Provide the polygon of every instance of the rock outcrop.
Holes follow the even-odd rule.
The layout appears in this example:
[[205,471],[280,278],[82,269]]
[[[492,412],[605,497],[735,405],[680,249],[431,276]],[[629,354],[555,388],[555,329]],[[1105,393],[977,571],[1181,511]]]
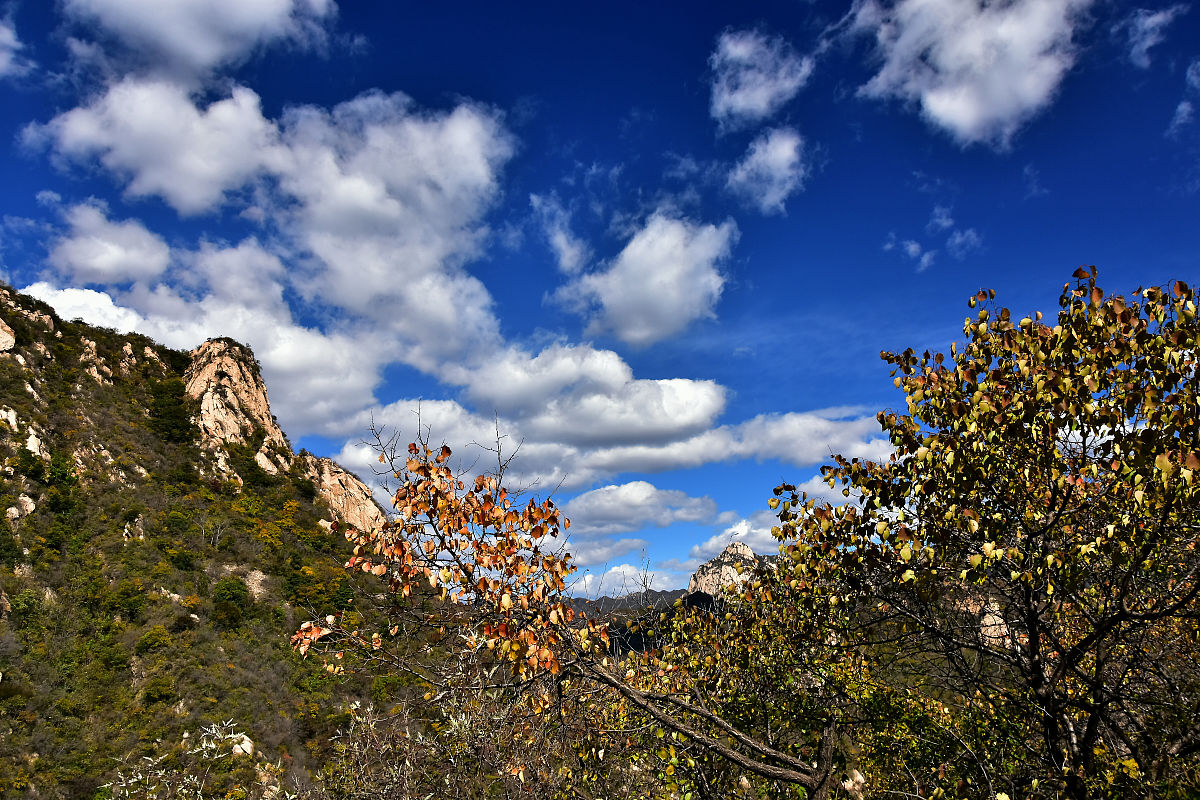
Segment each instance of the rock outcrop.
[[191,352],[191,363],[184,375],[185,387],[188,394],[199,402],[200,410],[195,422],[200,431],[202,446],[217,456],[218,468],[225,473],[230,471],[226,460],[222,459],[225,445],[231,443],[248,444],[259,435],[263,438],[254,458],[267,473],[277,474],[290,468],[292,447],[271,413],[265,384],[262,379],[259,366],[249,349],[229,339],[210,339]]
[[[267,392],[258,363],[249,349],[229,339],[211,339],[191,352],[191,363],[184,376],[186,391],[200,406],[195,422],[200,431],[202,447],[210,453],[216,470],[227,476],[236,475],[229,461],[227,445],[260,443],[254,456],[255,461],[265,472],[274,475],[291,470],[297,459],[286,436],[271,413]],[[318,495],[334,514],[356,528],[367,530],[381,525],[387,518],[366,484],[328,458],[317,458],[305,452],[298,467],[314,485]]]
[[749,578],[751,573],[759,563],[759,558],[747,544],[736,541],[728,545],[724,551],[716,557],[698,568],[689,581],[688,592],[702,592],[718,597],[727,586],[739,586]]
[[16,340],[14,331],[2,320],[0,320],[0,352],[6,352],[10,350],[15,346]]
[[319,495],[329,506],[332,511],[346,522],[361,530],[370,530],[378,527],[386,521],[386,516],[375,501],[369,488],[355,476],[330,459],[304,454],[303,470],[313,482]]

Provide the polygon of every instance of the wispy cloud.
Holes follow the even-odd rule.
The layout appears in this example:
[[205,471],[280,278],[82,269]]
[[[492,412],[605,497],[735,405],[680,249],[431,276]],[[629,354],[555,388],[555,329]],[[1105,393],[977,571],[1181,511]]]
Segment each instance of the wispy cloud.
[[962,260],[973,251],[981,248],[983,244],[982,236],[973,228],[954,230],[946,242],[946,248],[955,259]]
[[814,63],[811,57],[802,57],[781,37],[771,36],[755,31],[725,31],[718,39],[716,47],[709,61],[712,72],[710,113],[723,129],[731,129],[767,119],[778,111],[800,91],[813,72]]
[[9,18],[0,18],[0,78],[16,77],[30,72],[34,67],[33,62],[23,55],[24,46],[18,37],[13,20]]
[[560,271],[568,275],[576,275],[590,258],[587,244],[571,232],[571,214],[562,204],[556,196],[531,194],[530,203],[536,218],[551,249],[554,253]]
[[1130,61],[1136,66],[1142,69],[1148,69],[1151,65],[1150,50],[1165,40],[1167,28],[1179,17],[1188,12],[1188,5],[1178,4],[1156,11],[1138,8],[1114,26],[1113,33],[1125,36]]
[[734,166],[727,178],[727,187],[744,201],[764,214],[784,214],[787,197],[802,189],[808,173],[808,167],[804,158],[804,140],[793,128],[776,128],[764,132],[751,143],[744,158]]

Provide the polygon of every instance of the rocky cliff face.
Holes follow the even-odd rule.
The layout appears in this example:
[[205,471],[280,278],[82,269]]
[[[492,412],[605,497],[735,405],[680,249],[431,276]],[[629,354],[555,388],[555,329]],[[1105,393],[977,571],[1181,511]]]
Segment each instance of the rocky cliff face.
[[329,458],[318,458],[306,453],[302,457],[302,469],[316,487],[318,494],[335,514],[351,525],[361,530],[370,530],[380,526],[387,520],[382,510],[374,500],[369,489],[362,481]]
[[290,468],[292,457],[291,445],[271,413],[266,388],[257,362],[249,349],[229,339],[211,339],[191,352],[191,363],[184,375],[186,393],[199,402],[199,413],[194,420],[201,434],[201,445],[215,457],[217,470],[227,474],[232,472],[224,449],[231,443],[246,444],[259,443],[254,459],[265,472],[274,475]]
[[[759,559],[748,545],[741,542],[732,542],[721,554],[698,568],[689,581],[688,592],[703,592],[715,596],[720,595],[723,589],[730,586],[739,586],[746,581],[759,563]],[[737,571],[740,565],[743,571]]]
[[299,458],[294,455],[289,441],[271,413],[267,391],[258,363],[249,349],[229,339],[210,339],[191,352],[191,363],[184,374],[185,390],[200,406],[195,422],[200,432],[202,447],[210,454],[213,468],[224,476],[236,476],[230,461],[228,447],[232,444],[256,446],[254,460],[267,474],[276,475],[296,467],[313,482],[318,495],[334,514],[360,530],[378,527],[387,519],[366,484],[331,460],[306,454]]

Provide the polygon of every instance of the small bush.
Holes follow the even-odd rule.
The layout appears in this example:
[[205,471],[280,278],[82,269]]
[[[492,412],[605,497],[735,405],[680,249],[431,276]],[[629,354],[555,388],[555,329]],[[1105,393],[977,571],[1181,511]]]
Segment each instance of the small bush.
[[138,655],[143,655],[154,650],[160,649],[167,646],[171,642],[171,637],[168,631],[161,625],[155,625],[146,631],[136,644],[135,651]]

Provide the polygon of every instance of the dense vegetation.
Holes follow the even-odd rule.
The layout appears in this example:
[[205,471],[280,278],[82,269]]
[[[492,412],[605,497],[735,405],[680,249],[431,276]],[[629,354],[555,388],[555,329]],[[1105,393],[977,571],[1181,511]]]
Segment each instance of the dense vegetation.
[[[0,513],[32,500],[37,509],[0,525],[0,797],[104,797],[120,763],[165,755],[174,764],[202,729],[229,720],[253,742],[257,758],[226,759],[213,778],[212,788],[256,785],[255,763],[278,762],[285,782],[317,767],[336,731],[347,723],[351,700],[370,701],[370,684],[348,683],[293,655],[286,639],[299,620],[345,607],[353,579],[342,570],[344,541],[316,524],[329,511],[315,502],[313,484],[299,475],[270,476],[253,464],[253,449],[233,444],[229,462],[242,468],[243,484],[215,473],[198,443],[182,375],[190,359],[139,337],[57,320],[43,304],[10,293],[27,315],[0,305],[0,315],[16,334],[17,345],[0,359],[0,408],[13,410],[19,429],[0,420]],[[32,432],[44,451],[37,455],[26,446]]]

